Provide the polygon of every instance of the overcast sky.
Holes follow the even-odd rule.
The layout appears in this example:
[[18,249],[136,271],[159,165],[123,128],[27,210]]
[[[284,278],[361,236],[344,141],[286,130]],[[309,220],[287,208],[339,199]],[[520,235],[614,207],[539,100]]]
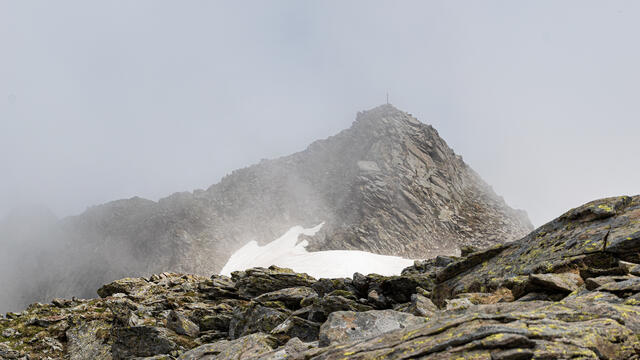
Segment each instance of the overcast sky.
[[0,0],[0,216],[19,203],[43,203],[60,216],[81,213],[87,206],[137,195],[155,200],[174,192],[208,187],[235,168],[304,149],[313,140],[329,136],[351,125],[357,111],[383,104],[387,90],[392,103],[438,129],[443,137],[511,206],[525,209],[537,226],[586,201],[605,196],[640,193],[640,45],[640,1],[297,1],[40,1]]

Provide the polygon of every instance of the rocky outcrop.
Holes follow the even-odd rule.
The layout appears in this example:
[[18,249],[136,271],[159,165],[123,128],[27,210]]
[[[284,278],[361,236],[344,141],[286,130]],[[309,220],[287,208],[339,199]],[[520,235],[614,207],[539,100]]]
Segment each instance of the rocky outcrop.
[[[31,282],[18,284],[31,302],[62,296],[94,296],[95,287],[126,276],[144,276],[165,271],[211,274],[219,272],[231,254],[252,239],[262,245],[277,238],[294,226],[312,226],[324,222],[322,230],[309,239],[307,250],[353,249],[414,259],[457,254],[459,248],[470,245],[484,247],[521,238],[532,229],[524,212],[511,209],[445,142],[434,128],[389,105],[384,105],[359,114],[351,127],[330,138],[314,142],[304,151],[237,170],[206,190],[174,194],[157,202],[138,198],[116,201],[88,209],[85,213],[64,219],[57,223],[54,231],[49,228],[40,235],[58,248],[47,252],[48,258],[35,260],[45,271],[36,271]],[[20,274],[22,265],[17,263],[12,269]],[[24,299],[7,299],[3,303],[20,302]]]
[[90,358],[95,359],[306,359],[571,359],[640,359],[640,281],[637,255],[640,251],[640,196],[602,199],[572,210],[520,240],[504,246],[466,253],[464,257],[444,257],[417,262],[400,276],[356,275],[351,278],[317,280],[307,275],[276,267],[252,269],[234,273],[231,278],[215,275],[211,277],[166,273],[144,278],[124,278],[101,287],[99,300],[57,299],[50,304],[33,304],[20,313],[8,313],[0,322],[0,359]]

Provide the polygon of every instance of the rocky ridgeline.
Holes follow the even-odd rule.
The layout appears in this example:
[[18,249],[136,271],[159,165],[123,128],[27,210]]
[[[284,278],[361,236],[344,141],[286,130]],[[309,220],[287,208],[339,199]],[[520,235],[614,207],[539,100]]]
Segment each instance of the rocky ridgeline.
[[400,276],[387,276],[354,274],[353,278],[319,279],[277,267],[251,269],[233,274],[231,278],[215,275],[211,277],[166,273],[144,278],[126,278],[105,285],[98,290],[99,300],[57,299],[50,304],[33,304],[21,313],[9,313],[0,322],[0,359],[7,359],[272,359],[481,359],[504,360],[535,359],[640,359],[640,227],[640,196],[601,199],[572,210],[515,242],[478,251],[465,247],[461,257],[443,257],[417,262]]
[[[233,252],[254,239],[263,245],[279,237],[293,226],[309,227],[324,223],[320,232],[308,239],[308,250],[360,250],[409,258],[429,258],[438,255],[455,255],[461,245],[484,247],[522,238],[533,229],[525,213],[510,208],[446,143],[434,128],[388,104],[359,113],[351,127],[327,139],[316,141],[303,151],[234,171],[209,189],[174,194],[156,202],[139,198],[120,200],[90,208],[83,214],[63,219],[27,239],[11,234],[22,233],[22,228],[4,235],[0,221],[0,237],[15,241],[17,249],[24,248],[26,243],[51,244],[46,251],[11,252],[8,257],[26,259],[12,266],[13,273],[24,274],[33,281],[16,283],[16,290],[0,296],[0,303],[8,308],[3,311],[21,308],[34,301],[74,295],[89,297],[104,283],[126,276],[145,276],[164,271],[200,274],[219,273]],[[25,227],[31,231],[35,221],[28,220]]]

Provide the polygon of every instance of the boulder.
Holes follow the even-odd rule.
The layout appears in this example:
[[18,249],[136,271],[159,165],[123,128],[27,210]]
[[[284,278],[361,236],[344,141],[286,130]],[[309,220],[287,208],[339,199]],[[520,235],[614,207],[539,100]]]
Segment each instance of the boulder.
[[339,343],[361,340],[372,337],[377,336],[390,331],[425,324],[427,319],[404,313],[391,310],[373,310],[371,311],[361,312],[343,311],[333,312],[321,327],[319,336],[320,346],[326,346]]
[[640,292],[640,277],[635,277],[629,279],[618,282],[609,282],[597,288],[596,290],[609,292],[617,295],[621,297],[627,297]]
[[585,280],[585,286],[587,290],[594,290],[602,285],[607,284],[613,282],[618,282],[630,279],[632,277],[626,276],[599,276],[597,277],[590,277]]
[[278,301],[282,303],[290,309],[295,310],[301,308],[300,303],[304,298],[317,294],[312,288],[308,287],[294,287],[292,288],[286,288],[263,294],[253,299],[254,301],[259,302],[263,302]]
[[[526,353],[528,358],[543,359],[591,358],[622,359],[633,359],[640,353],[640,344],[634,331],[603,313],[591,312],[588,307],[576,309],[557,303],[513,303],[477,305],[472,313],[451,313],[447,316],[438,317],[423,324],[387,332],[374,337],[343,343],[335,343],[323,348],[310,350],[302,354],[303,358],[314,360],[353,359],[406,359],[417,358],[450,359],[491,359],[495,356],[504,359],[518,359],[517,354]],[[632,308],[628,308],[611,309],[621,316]],[[323,340],[324,323],[320,335]]]
[[309,275],[296,273],[289,269],[272,266],[268,268],[256,268],[232,273],[232,278],[235,282],[235,286],[238,290],[238,294],[245,298],[252,298],[267,293],[283,289],[295,287],[311,287],[316,280]]
[[365,305],[353,300],[337,295],[328,295],[321,298],[314,298],[313,302],[308,311],[307,319],[312,321],[321,323],[325,321],[330,314],[337,311],[354,311],[359,312],[373,310],[372,306]]
[[317,347],[317,341],[309,343],[307,342],[303,342],[299,339],[294,337],[289,340],[285,345],[278,348],[269,352],[261,354],[250,360],[279,360],[298,359],[300,354],[310,349]]
[[640,265],[631,263],[629,263],[628,270],[629,274],[636,276],[640,276]]
[[291,316],[273,329],[270,333],[273,336],[287,341],[292,338],[297,338],[306,342],[310,342],[318,340],[318,336],[320,324],[295,316]]
[[236,339],[249,334],[259,332],[268,333],[277,326],[285,321],[289,316],[285,311],[264,306],[256,302],[252,302],[246,306],[237,308],[234,312],[229,324],[229,338]]
[[67,343],[67,350],[69,354],[69,360],[83,360],[87,359],[104,360],[111,360],[111,346],[105,340],[109,338],[110,327],[108,323],[97,320],[93,320],[72,328],[66,331]]
[[199,289],[202,293],[206,294],[207,298],[211,299],[230,298],[234,298],[238,297],[238,291],[233,281],[229,277],[220,275],[212,275],[210,280],[200,285]]
[[[523,238],[505,245],[475,253],[449,265],[437,273],[438,282],[434,288],[432,299],[436,305],[443,306],[445,299],[452,298],[461,293],[476,292],[492,292],[498,284],[494,279],[516,278],[536,274],[565,272],[569,269],[590,269],[596,273],[599,269],[611,269],[619,266],[619,260],[634,261],[640,251],[640,242],[635,242],[636,232],[640,232],[640,197],[621,196],[593,201],[571,210],[554,220],[542,226]],[[508,286],[515,298],[525,295]]]
[[233,315],[232,313],[216,313],[204,316],[199,319],[199,323],[198,325],[201,331],[217,330],[227,332]]
[[0,343],[0,359],[8,359],[6,360],[13,359],[25,359],[25,353],[11,348],[8,344],[4,343]]
[[395,303],[402,303],[410,301],[411,295],[416,293],[418,288],[429,290],[434,287],[434,281],[431,277],[421,274],[415,275],[392,276],[386,278],[380,283],[381,294]]
[[275,339],[268,335],[260,333],[255,333],[231,341],[223,340],[213,343],[200,346],[186,352],[179,356],[177,360],[246,360],[254,358],[271,351],[276,344]]
[[180,313],[173,310],[169,312],[167,319],[167,328],[172,330],[178,334],[184,335],[195,338],[199,335],[200,331],[199,326],[194,323],[186,317]]
[[465,310],[475,305],[468,299],[466,298],[455,298],[457,299],[452,299],[446,300],[446,310],[450,310],[449,311],[453,310],[457,311],[458,310]]
[[434,316],[438,310],[437,306],[428,298],[420,294],[417,293],[412,295],[411,301],[408,305],[403,311],[414,315],[423,317],[430,318]]
[[530,274],[531,285],[535,287],[539,288],[545,292],[554,292],[569,293],[577,290],[582,283],[580,276],[574,273],[563,273],[559,274]]
[[111,349],[114,360],[127,359],[134,357],[147,357],[162,354],[166,354],[178,348],[178,346],[171,338],[169,331],[165,328],[148,326],[138,326],[134,327],[118,328],[114,329],[114,342]]
[[358,295],[357,291],[355,287],[352,283],[352,280],[347,278],[339,278],[333,279],[321,278],[312,285],[313,290],[315,290],[319,296],[323,296],[332,292],[336,290],[340,290],[352,293],[357,296]]
[[119,293],[126,294],[132,294],[137,291],[151,284],[146,279],[142,278],[125,278],[118,280],[114,281],[101,287],[97,291],[98,295],[103,298]]

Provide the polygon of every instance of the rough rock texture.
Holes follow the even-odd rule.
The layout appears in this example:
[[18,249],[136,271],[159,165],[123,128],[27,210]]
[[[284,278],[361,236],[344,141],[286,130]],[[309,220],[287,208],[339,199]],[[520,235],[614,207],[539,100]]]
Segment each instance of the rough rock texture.
[[215,275],[211,277],[165,273],[145,278],[127,278],[110,283],[101,288],[102,299],[56,299],[50,304],[33,304],[20,313],[8,313],[0,321],[0,359],[209,359],[268,360],[285,359],[309,360],[332,359],[640,359],[640,277],[636,276],[640,249],[640,196],[602,199],[572,210],[520,240],[507,245],[468,253],[463,257],[418,261],[399,276],[355,275],[350,279],[317,279],[277,267],[259,268],[234,273],[231,278]]
[[348,341],[361,340],[377,336],[387,332],[411,326],[424,324],[428,319],[416,316],[391,310],[373,310],[371,311],[361,312],[339,311],[331,313],[326,322],[321,326],[319,336],[319,345],[325,346]]
[[[461,246],[486,246],[518,239],[532,230],[525,212],[512,210],[445,142],[433,127],[421,123],[412,116],[388,104],[359,114],[351,127],[330,138],[314,142],[304,151],[237,170],[206,190],[177,193],[156,202],[139,198],[119,200],[90,208],[83,214],[61,220],[52,232],[50,225],[42,235],[56,244],[66,244],[50,265],[42,258],[44,271],[35,272],[32,292],[19,283],[29,302],[73,295],[90,297],[101,284],[127,276],[145,276],[164,271],[212,274],[219,271],[233,252],[252,239],[264,244],[277,238],[294,225],[310,226],[325,222],[321,231],[309,240],[308,250],[354,249],[413,258],[427,258],[437,255],[456,254]],[[7,299],[4,303],[19,302],[26,299]]]

